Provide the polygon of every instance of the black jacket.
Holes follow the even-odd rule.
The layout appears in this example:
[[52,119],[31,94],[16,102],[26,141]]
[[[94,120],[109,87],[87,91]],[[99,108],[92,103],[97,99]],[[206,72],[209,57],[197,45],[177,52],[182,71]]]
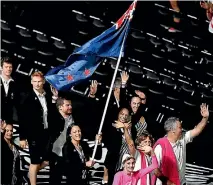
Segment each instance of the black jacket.
[[[70,138],[68,138],[63,148],[63,156],[65,164],[65,171],[67,178],[68,185],[74,184],[77,185],[82,185],[86,183],[82,180],[82,170],[84,170],[88,171],[88,169],[86,166],[86,164],[81,161],[79,154],[72,143]],[[89,147],[88,143],[82,140],[80,144],[84,153],[86,161],[90,160],[89,159],[92,155],[93,150]],[[102,155],[102,150],[101,145],[98,145],[97,150],[95,157],[95,159],[100,159]]]
[[14,115],[14,109],[18,110],[19,102],[19,94],[18,89],[15,82],[14,81],[10,81],[8,90],[8,94],[6,96],[5,90],[2,79],[1,80],[1,113],[1,119],[4,120],[9,121],[13,120]]
[[[29,139],[35,139],[39,138],[39,132],[40,134],[43,129],[44,131],[43,118],[43,109],[39,100],[37,96],[33,90],[31,90],[28,94],[27,93],[21,102],[20,106],[21,106],[19,114],[20,120],[19,126],[20,132],[20,140]],[[48,127],[50,127],[49,118],[50,118],[52,114],[51,115],[52,106],[55,106],[55,103],[52,103],[52,96],[50,96],[47,94],[45,95],[47,106],[48,112]]]

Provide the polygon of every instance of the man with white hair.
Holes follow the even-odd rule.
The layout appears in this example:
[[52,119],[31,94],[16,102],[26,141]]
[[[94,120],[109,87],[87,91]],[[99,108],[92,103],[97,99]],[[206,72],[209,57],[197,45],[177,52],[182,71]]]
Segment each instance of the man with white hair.
[[185,185],[186,183],[185,175],[186,155],[186,144],[192,141],[192,139],[200,134],[205,127],[207,123],[209,115],[208,107],[205,103],[200,106],[202,119],[198,125],[193,129],[182,134],[182,127],[181,123],[178,118],[172,117],[168,118],[164,124],[164,128],[167,133],[165,137],[159,139],[155,144],[154,149],[156,156],[158,160],[159,168],[155,170],[155,176],[153,176],[153,181],[156,181],[156,185],[161,185],[165,184],[170,185]]

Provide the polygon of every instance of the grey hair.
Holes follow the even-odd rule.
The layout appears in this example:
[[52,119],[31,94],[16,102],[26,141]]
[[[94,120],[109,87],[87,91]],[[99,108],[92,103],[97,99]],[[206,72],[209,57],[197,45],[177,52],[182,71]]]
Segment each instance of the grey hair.
[[164,128],[167,133],[172,130],[175,130],[177,126],[177,121],[179,121],[179,118],[175,117],[171,117],[167,119],[164,124]]

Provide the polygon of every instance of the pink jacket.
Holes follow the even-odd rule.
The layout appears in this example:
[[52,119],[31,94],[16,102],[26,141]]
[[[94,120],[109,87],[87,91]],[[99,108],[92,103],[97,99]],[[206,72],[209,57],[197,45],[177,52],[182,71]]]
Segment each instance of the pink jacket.
[[[157,145],[161,145],[162,149],[162,164],[160,168],[160,169],[164,176],[165,176],[171,181],[177,185],[180,185],[180,180],[179,176],[178,167],[177,161],[172,147],[170,143],[166,137],[162,138],[160,138],[155,144],[154,149]],[[153,182],[156,182],[157,177],[154,175],[152,179]]]
[[132,173],[132,175],[129,175],[127,174],[123,171],[117,172],[114,177],[113,185],[137,185],[138,180],[155,169],[158,167],[158,163],[155,155],[154,157],[153,155],[152,160],[152,164],[146,168]]

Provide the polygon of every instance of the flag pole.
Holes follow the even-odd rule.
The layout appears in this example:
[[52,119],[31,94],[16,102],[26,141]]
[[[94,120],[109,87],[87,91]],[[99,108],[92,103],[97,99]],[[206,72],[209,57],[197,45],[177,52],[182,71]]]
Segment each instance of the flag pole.
[[[102,129],[105,118],[107,111],[110,99],[112,92],[116,77],[120,63],[123,52],[124,44],[127,36],[128,30],[127,30],[124,37],[121,47],[120,53],[118,58],[115,70],[113,76],[110,87],[106,102],[104,109],[104,110],[101,121],[99,128],[98,134],[101,134]],[[96,153],[98,143],[98,139],[97,141],[96,139],[94,148],[93,152],[91,161],[92,159],[93,161]]]

